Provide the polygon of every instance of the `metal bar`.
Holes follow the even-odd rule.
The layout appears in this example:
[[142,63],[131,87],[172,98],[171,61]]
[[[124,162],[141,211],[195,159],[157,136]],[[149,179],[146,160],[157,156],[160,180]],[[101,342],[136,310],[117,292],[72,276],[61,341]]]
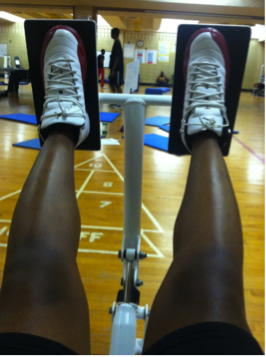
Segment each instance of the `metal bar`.
[[128,261],[127,264],[127,269],[125,285],[124,300],[125,303],[130,303],[131,288],[132,282],[132,270],[133,265],[131,261]]
[[146,109],[145,102],[138,97],[131,96],[126,102],[124,106],[124,134],[125,138],[124,143],[124,234],[123,249],[131,248],[137,251],[138,247],[138,239],[140,239],[141,229],[141,213],[142,191],[143,152]]
[[130,99],[135,98],[133,99],[139,100],[138,99],[143,101],[147,104],[145,105],[162,106],[171,106],[172,102],[172,96],[168,95],[165,96],[161,95],[148,95],[138,94],[134,95],[128,94],[117,94],[103,93],[99,93],[99,101],[100,103],[113,104],[117,104],[124,105],[127,100]]

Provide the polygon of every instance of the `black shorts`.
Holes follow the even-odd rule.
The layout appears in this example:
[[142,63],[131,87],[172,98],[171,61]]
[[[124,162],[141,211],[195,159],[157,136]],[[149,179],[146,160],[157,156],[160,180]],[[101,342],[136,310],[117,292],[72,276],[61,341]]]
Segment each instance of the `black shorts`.
[[124,84],[123,79],[123,71],[115,71],[114,76],[110,77],[109,75],[110,84],[112,84],[117,87],[119,87]]
[[[148,354],[157,355],[161,354],[172,355],[229,355],[247,355],[245,354],[255,355],[264,354],[258,343],[251,334],[233,325],[219,322],[207,322],[205,323],[191,325],[177,330],[165,336],[148,349],[144,354]],[[61,355],[72,355],[77,353],[63,345],[54,341],[45,338],[23,333],[2,333],[0,336],[0,355],[21,355],[19,354],[36,355]]]

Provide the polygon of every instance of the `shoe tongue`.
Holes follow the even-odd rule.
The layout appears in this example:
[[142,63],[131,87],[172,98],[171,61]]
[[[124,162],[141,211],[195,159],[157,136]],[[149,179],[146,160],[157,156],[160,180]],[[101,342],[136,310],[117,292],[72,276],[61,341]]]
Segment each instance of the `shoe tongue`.
[[204,94],[206,94],[206,99],[202,98],[202,100],[210,100],[210,102],[213,100],[217,100],[221,99],[219,95],[213,95],[217,93],[217,89],[214,88],[209,86],[210,85],[198,85],[200,86],[195,86],[195,90],[200,93],[193,93],[193,98],[203,97],[201,96]]
[[[51,68],[51,73],[57,74],[59,75],[63,75],[65,72],[71,70],[71,68],[70,64],[64,61],[65,62],[60,62],[60,60],[65,60],[66,58],[62,56],[57,58],[57,60],[56,65],[52,65]],[[50,81],[52,82],[52,87],[50,83],[50,87],[49,94],[52,95],[64,95],[73,94],[73,89],[71,92],[67,89],[61,88],[65,86],[60,83],[61,82],[58,83],[54,81]],[[75,84],[75,81],[72,81],[69,75],[66,79],[69,82]],[[64,80],[64,76],[60,77]]]
[[[198,73],[199,75],[198,77],[196,73],[196,77],[195,80],[199,79],[198,83],[199,83],[194,86],[194,90],[198,92],[199,93],[193,93],[193,98],[197,99],[195,98],[201,97],[200,101],[201,100],[211,101],[210,102],[210,107],[212,101],[221,100],[220,95],[213,95],[217,93],[217,87],[215,88],[214,89],[213,84],[219,83],[217,79],[211,79],[209,84],[201,83],[200,83],[200,79],[202,79],[202,74],[205,78],[206,77],[203,81],[207,83],[208,81],[208,77],[212,77],[214,76],[212,72],[214,68],[215,67],[208,62],[206,61],[202,61],[203,65],[201,65],[201,68],[207,71],[207,72],[203,74],[199,71]],[[201,98],[203,94],[207,94],[205,98]]]
[[222,117],[220,109],[216,108],[207,108],[199,107],[194,109],[193,113],[191,113],[190,118],[193,119],[201,118],[210,120],[214,119],[215,121],[219,120],[219,121],[224,117]]
[[[70,63],[66,62],[67,58],[62,56],[58,56],[60,57],[56,57],[56,65],[53,64],[51,67],[51,71],[55,70],[59,70],[60,71],[60,69],[58,69],[58,67],[62,68],[62,70],[67,69],[67,70],[71,69]],[[61,63],[60,60],[63,60]]]
[[[73,107],[73,103],[69,101],[60,101],[60,105],[59,107],[59,103],[55,98],[55,101],[50,103],[48,103],[47,108],[49,109],[53,109],[57,110],[58,108],[58,112],[62,112],[62,108],[65,112],[67,110],[71,110]],[[61,105],[61,109],[60,107]],[[76,105],[75,107],[77,107]]]

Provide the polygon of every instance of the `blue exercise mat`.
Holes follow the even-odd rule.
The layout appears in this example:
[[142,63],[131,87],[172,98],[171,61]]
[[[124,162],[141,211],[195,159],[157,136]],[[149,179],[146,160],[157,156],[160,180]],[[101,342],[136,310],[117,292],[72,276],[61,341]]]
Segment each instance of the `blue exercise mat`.
[[34,139],[18,143],[11,145],[14,146],[26,148],[35,149],[40,150],[41,148],[41,147],[40,143],[39,138],[35,138],[37,139]]
[[7,86],[8,86],[8,83],[6,83],[2,81],[0,81],[0,85]]
[[170,129],[170,125],[162,125],[158,127],[160,128],[160,129],[165,131],[169,133]]
[[169,92],[170,92],[170,88],[166,87],[159,87],[157,88],[163,90],[164,93]]
[[158,149],[168,152],[168,146],[169,138],[155,134],[145,134],[144,139],[144,145],[145,145]]
[[22,82],[19,82],[19,85],[27,85],[31,82],[20,81]]
[[16,114],[1,115],[0,113],[0,118],[12,120],[21,122],[31,124],[37,125],[36,115],[23,114],[19,113],[14,113]]
[[[41,147],[40,143],[39,138],[35,138],[37,139],[33,139],[26,141],[14,144],[12,146],[27,148],[40,150],[41,148]],[[101,138],[105,138],[105,136],[103,135],[101,135]]]
[[159,95],[163,95],[165,93],[170,91],[170,89],[168,88],[146,88],[145,90],[145,94]]
[[100,122],[112,122],[121,114],[119,113],[114,113],[104,112],[100,112]]
[[162,125],[168,124],[170,123],[170,119],[169,117],[157,116],[156,117],[146,118],[146,122],[145,125],[153,126],[157,126],[158,127]]
[[[12,120],[26,123],[33,124],[37,125],[36,116],[34,115],[30,115],[26,114],[16,113],[17,114],[0,115],[0,118]],[[100,112],[100,121],[103,122],[113,122],[120,114],[121,113],[116,113]]]

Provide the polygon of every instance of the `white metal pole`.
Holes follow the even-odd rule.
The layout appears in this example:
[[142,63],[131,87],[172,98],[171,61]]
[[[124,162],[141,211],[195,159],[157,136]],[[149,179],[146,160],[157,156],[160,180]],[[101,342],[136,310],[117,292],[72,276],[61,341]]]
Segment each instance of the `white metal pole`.
[[148,105],[161,106],[171,106],[172,100],[172,96],[170,95],[147,95],[117,94],[103,93],[99,93],[99,101],[100,103],[113,104],[117,104],[124,105],[127,100],[130,99],[135,98],[141,100],[145,102],[148,107]]
[[124,236],[123,249],[132,248],[137,250],[138,246],[138,238],[140,237],[141,223],[141,210],[142,188],[142,177],[143,157],[144,135],[146,112],[146,105],[144,101],[136,96],[132,97],[124,103],[124,184]]
[[117,306],[113,322],[112,323],[111,339],[110,350],[110,355],[135,355],[136,337],[136,313],[134,308],[129,304],[124,303]]

